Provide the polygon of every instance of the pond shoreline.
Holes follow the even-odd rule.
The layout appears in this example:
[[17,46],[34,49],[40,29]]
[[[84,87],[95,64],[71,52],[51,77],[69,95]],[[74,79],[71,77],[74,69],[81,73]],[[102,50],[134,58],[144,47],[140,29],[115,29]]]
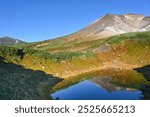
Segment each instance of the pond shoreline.
[[99,67],[92,68],[80,71],[81,72],[75,73],[70,73],[70,75],[64,75],[64,77],[60,77],[60,78],[65,79],[78,76],[84,74],[85,74],[96,71],[105,70],[110,69],[114,69],[123,70],[124,69],[129,70],[133,70],[142,66],[135,65],[131,65],[120,62],[106,62],[100,65],[99,66]]

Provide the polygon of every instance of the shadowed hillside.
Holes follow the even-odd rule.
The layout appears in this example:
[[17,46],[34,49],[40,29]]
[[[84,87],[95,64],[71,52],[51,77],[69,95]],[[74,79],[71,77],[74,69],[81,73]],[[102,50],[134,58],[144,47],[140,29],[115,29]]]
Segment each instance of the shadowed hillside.
[[140,68],[134,69],[137,71],[143,75],[144,75],[145,78],[149,81],[150,81],[150,65],[146,65],[146,66]]
[[35,71],[30,69],[26,69],[22,66],[11,63],[6,62],[2,61],[2,57],[0,57],[0,99],[14,100],[12,99],[18,100],[22,99],[27,100],[47,99],[51,99],[49,95],[49,91],[50,91],[52,87],[60,81],[61,80],[57,78],[47,74],[41,71]]
[[[134,69],[140,73],[150,82],[150,65],[145,66],[140,68]],[[143,93],[144,97],[144,99],[148,99],[149,101],[150,97],[150,85],[143,85],[142,88]]]

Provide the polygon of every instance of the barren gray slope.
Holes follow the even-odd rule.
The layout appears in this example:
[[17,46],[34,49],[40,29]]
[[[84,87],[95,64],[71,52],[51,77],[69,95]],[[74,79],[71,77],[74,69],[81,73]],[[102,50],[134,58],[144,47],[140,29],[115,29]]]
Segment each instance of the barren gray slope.
[[77,32],[67,36],[63,37],[66,41],[83,41],[99,39],[112,36],[114,35],[126,33],[131,32],[137,32],[150,31],[150,17],[139,14],[127,14],[121,15],[111,14],[107,14],[94,22],[88,26]]

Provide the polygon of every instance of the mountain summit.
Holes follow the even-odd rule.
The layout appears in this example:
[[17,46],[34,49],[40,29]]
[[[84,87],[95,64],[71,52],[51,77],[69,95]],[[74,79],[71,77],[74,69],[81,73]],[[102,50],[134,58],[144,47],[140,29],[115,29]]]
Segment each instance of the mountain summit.
[[67,41],[81,41],[94,40],[103,38],[113,36],[119,34],[131,32],[137,32],[150,31],[150,18],[149,16],[145,16],[141,14],[134,14],[130,13],[130,14],[119,15],[115,14],[108,14],[102,17],[86,27],[79,31],[68,36],[62,37]]

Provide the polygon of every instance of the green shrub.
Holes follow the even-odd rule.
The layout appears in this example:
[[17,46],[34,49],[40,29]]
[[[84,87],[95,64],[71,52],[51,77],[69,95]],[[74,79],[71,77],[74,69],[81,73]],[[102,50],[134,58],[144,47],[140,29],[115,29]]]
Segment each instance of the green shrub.
[[18,49],[13,47],[1,46],[0,47],[0,56],[6,58],[4,57],[8,57],[8,56],[15,60],[19,60],[23,58],[24,54],[22,49]]
[[128,33],[115,36],[108,38],[107,41],[108,44],[116,44],[122,42],[120,41],[129,40],[140,41],[142,43],[150,43],[150,32],[136,32],[132,33]]

